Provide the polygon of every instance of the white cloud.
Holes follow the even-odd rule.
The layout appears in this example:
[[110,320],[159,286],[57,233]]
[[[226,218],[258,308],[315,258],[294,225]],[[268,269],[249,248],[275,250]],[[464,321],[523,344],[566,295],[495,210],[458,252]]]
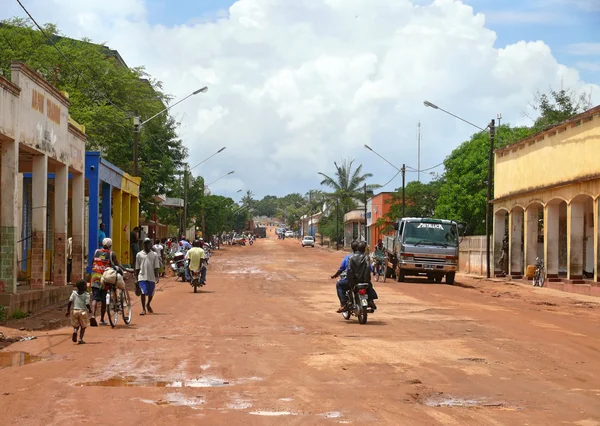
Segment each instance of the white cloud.
[[[177,99],[206,84],[210,90],[173,108],[173,114],[184,115],[183,136],[190,149],[190,163],[194,165],[224,145],[228,149],[198,168],[209,182],[234,169],[236,174],[215,184],[211,190],[232,195],[239,189],[252,189],[258,196],[308,190],[319,186],[318,171],[332,173],[334,159],[353,157],[375,175],[374,183],[385,183],[396,171],[362,147],[366,143],[397,165],[417,166],[416,124],[420,119],[423,125],[422,168],[437,164],[474,131],[468,125],[423,106],[425,98],[482,126],[502,112],[504,122],[519,123],[535,91],[561,85],[581,91],[592,88],[581,80],[577,71],[558,63],[548,46],[542,41],[496,46],[496,34],[486,27],[486,17],[459,1],[357,0],[240,0],[229,9],[229,15],[210,22],[189,17],[189,23],[171,27],[147,24],[143,0],[106,0],[102,2],[69,0],[31,0],[30,10],[41,22],[55,22],[69,37],[89,37],[117,49],[130,66],[144,65],[153,76],[164,82],[165,89]],[[592,94],[600,93],[599,86],[593,86]]]
[[566,51],[571,54],[576,55],[582,55],[586,56],[591,55],[600,55],[600,43],[593,43],[578,43],[567,46]]
[[600,62],[589,62],[583,61],[581,62],[577,62],[576,66],[581,69],[588,71],[595,72],[600,72]]

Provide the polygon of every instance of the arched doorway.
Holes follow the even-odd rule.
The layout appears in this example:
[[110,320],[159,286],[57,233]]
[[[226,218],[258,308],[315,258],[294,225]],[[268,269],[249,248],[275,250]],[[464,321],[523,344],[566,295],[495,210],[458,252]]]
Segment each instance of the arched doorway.
[[500,208],[494,212],[493,233],[493,265],[491,265],[494,276],[502,276],[508,273],[508,250],[503,257],[503,250],[504,240],[506,237],[506,248],[508,249],[508,210],[505,208]]
[[524,209],[520,206],[516,206],[509,212],[509,274],[514,278],[518,279],[522,277],[523,273],[523,263],[524,259],[523,254],[524,232]]
[[592,279],[594,275],[594,209],[593,198],[586,194],[580,194],[571,200],[568,206],[568,218],[567,222],[568,242],[568,251],[567,258],[568,266],[567,270],[568,274],[568,279],[573,280]]
[[544,206],[540,201],[529,204],[525,210],[524,231],[524,251],[525,269],[529,265],[535,265],[536,258],[544,259],[544,241],[543,237],[544,229]]
[[556,198],[551,200],[546,204],[544,218],[544,238],[545,260],[547,275],[550,280],[558,280],[559,277],[567,277],[567,203],[561,199]]

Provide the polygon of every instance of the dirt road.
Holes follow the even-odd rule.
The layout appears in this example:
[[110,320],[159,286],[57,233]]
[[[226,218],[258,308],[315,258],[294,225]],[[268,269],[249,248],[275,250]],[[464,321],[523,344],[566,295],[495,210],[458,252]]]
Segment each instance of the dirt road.
[[[38,340],[15,343],[0,352],[3,367],[0,371],[0,423],[25,425],[104,424],[220,424],[237,425],[371,423],[397,425],[600,425],[600,304],[575,295],[459,278],[459,285],[429,284],[419,281],[378,284],[379,309],[364,326],[333,313],[338,305],[333,281],[328,278],[337,268],[343,255],[318,248],[301,248],[297,240],[278,241],[271,237],[246,247],[230,247],[212,256],[206,291],[194,295],[189,285],[163,279],[154,303],[155,315],[135,316],[131,326],[89,328],[86,345],[73,345],[70,328],[38,333]],[[38,356],[32,358],[15,352],[21,351]]]

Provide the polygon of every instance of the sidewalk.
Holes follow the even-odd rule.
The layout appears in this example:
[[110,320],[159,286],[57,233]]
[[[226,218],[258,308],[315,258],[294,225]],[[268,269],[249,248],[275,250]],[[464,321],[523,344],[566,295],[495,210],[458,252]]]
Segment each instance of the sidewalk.
[[[600,291],[596,295],[592,294],[584,294],[579,292],[566,290],[567,288],[576,287],[595,289],[600,290],[598,283],[592,284],[578,284],[550,283],[546,282],[543,287],[533,287],[530,280],[510,280],[506,278],[488,278],[480,276],[458,273],[457,276],[458,279],[465,278],[484,282],[488,282],[509,285],[515,285],[520,287],[527,288],[540,295],[544,295],[567,298],[570,298],[574,300],[585,302],[600,303]],[[565,287],[564,289],[554,287],[559,284]]]

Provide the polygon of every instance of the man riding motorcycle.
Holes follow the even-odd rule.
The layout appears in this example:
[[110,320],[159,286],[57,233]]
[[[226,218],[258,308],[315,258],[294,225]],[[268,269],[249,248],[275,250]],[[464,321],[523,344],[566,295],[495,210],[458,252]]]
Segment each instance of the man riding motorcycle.
[[340,301],[340,307],[337,312],[339,313],[343,312],[346,308],[347,300],[346,292],[349,288],[348,280],[346,275],[348,266],[349,258],[355,254],[357,250],[358,245],[358,241],[352,241],[351,246],[352,252],[345,256],[338,270],[331,278],[334,279],[341,275],[343,277],[338,281],[336,283],[336,288],[338,297]]
[[371,283],[371,275],[368,255],[365,253],[366,249],[366,245],[365,241],[358,243],[357,252],[349,258],[347,276],[349,286],[352,288],[361,283],[369,283],[369,286],[367,290],[369,307],[375,310],[377,308],[374,302],[378,297]]
[[186,254],[185,259],[189,260],[188,264],[187,262],[185,273],[186,273],[186,281],[191,282],[191,275],[190,271],[199,272],[197,271],[201,271],[200,284],[205,284],[206,278],[206,274],[207,270],[205,262],[205,253],[202,247],[202,242],[199,240],[195,240],[192,247]]

